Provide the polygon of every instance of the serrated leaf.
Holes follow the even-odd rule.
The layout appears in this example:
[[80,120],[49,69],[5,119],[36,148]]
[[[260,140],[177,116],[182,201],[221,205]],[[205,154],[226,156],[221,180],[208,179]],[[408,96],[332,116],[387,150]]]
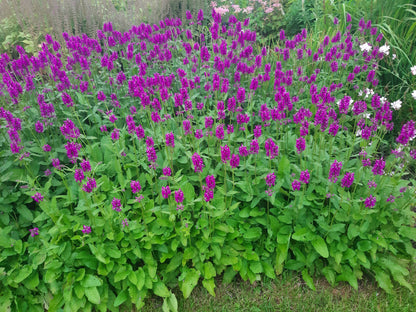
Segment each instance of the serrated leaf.
[[190,269],[184,273],[184,278],[180,285],[180,288],[183,294],[185,299],[187,299],[190,295],[192,291],[197,284],[200,276],[200,272],[195,270],[196,269],[192,268]]
[[98,291],[97,287],[86,287],[84,291],[85,295],[90,302],[94,304],[100,304],[101,300],[100,299],[100,295]]
[[319,236],[316,236],[314,240],[311,241],[312,245],[314,248],[322,257],[327,258],[328,258],[329,254],[328,250],[327,245],[323,238]]
[[127,290],[122,290],[118,295],[115,300],[114,303],[114,307],[117,307],[124,303],[128,298],[128,294]]
[[376,280],[381,288],[382,288],[388,293],[392,293],[393,287],[391,280],[389,275],[380,269],[374,269],[375,275]]
[[216,286],[213,278],[211,279],[204,279],[202,282],[203,287],[213,296],[216,297],[215,290],[214,290]]

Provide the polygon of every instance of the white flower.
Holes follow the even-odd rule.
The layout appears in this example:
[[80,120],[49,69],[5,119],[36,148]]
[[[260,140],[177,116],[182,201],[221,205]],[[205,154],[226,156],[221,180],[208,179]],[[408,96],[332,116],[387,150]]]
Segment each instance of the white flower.
[[365,43],[361,45],[360,46],[361,51],[363,51],[370,52],[372,48],[368,43]]
[[356,135],[357,137],[361,136],[362,132],[362,130],[357,130]]
[[381,104],[383,104],[384,105],[387,100],[385,97],[381,97],[380,100]]
[[416,65],[410,68],[412,75],[416,75]]
[[392,58],[394,61],[397,57],[397,55],[396,54],[392,54]]
[[375,90],[366,88],[364,91],[366,95],[365,94],[365,98],[369,98],[367,97],[372,96],[374,95],[374,91]]
[[385,44],[384,45],[380,47],[379,51],[384,54],[387,55],[389,55],[390,46],[389,46]]
[[369,113],[364,113],[363,116],[364,118],[369,119],[371,116],[371,114]]
[[363,91],[361,89],[358,94],[358,96],[362,96],[363,95]]
[[416,100],[416,90],[412,90],[414,91],[411,93],[412,97]]
[[401,107],[402,102],[401,100],[397,100],[397,101],[391,103],[392,108],[395,110],[399,110]]

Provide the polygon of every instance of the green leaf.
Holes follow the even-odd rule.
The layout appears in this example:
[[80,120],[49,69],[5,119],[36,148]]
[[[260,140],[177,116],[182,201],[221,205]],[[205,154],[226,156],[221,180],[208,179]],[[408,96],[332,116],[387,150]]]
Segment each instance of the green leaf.
[[100,295],[98,291],[97,287],[86,287],[84,291],[85,295],[90,302],[94,304],[100,304],[101,300],[100,299]]
[[360,229],[358,225],[352,224],[351,224],[348,229],[347,235],[349,240],[350,240],[355,237],[359,235],[360,233]]
[[117,247],[113,246],[111,247],[107,247],[105,250],[106,254],[113,258],[117,258],[117,259],[121,257],[121,253],[119,249]]
[[244,233],[243,238],[246,240],[250,241],[255,240],[261,237],[262,233],[262,229],[259,227],[253,227],[251,228],[250,228]]
[[260,261],[251,261],[249,266],[251,271],[256,274],[259,274],[263,272],[263,267]]
[[177,299],[174,293],[171,293],[170,297],[167,299],[168,303],[168,307],[170,308],[170,311],[175,312],[179,311],[178,310],[178,304]]
[[202,282],[203,287],[213,296],[215,297],[215,290],[214,290],[216,286],[213,278],[209,279],[204,279]]
[[196,269],[192,268],[183,273],[183,280],[180,284],[180,288],[183,294],[185,299],[187,299],[190,295],[192,291],[197,284],[200,276],[200,272],[195,270]]
[[122,267],[121,266],[115,275],[114,278],[114,282],[118,282],[123,280],[126,279],[127,276],[133,272],[129,269],[125,269],[127,268],[123,266]]
[[276,261],[275,268],[277,274],[281,274],[283,270],[283,263],[286,261],[288,252],[288,244],[278,244],[278,245],[276,249],[276,258],[275,263]]
[[18,274],[15,278],[14,281],[15,283],[19,283],[23,281],[25,279],[31,274],[33,269],[32,268],[31,266],[25,266],[21,269],[20,269]]
[[328,258],[329,254],[328,249],[326,243],[322,237],[318,236],[316,236],[314,240],[311,241],[312,245],[314,248],[322,257],[327,258]]
[[143,290],[142,289],[145,283],[146,279],[146,275],[143,269],[141,268],[137,268],[139,269],[135,272],[137,279],[137,283],[136,285],[139,290]]
[[128,291],[124,289],[119,293],[114,302],[114,307],[117,307],[124,303],[128,298],[129,297],[128,292]]
[[95,287],[100,286],[103,284],[102,280],[97,277],[97,276],[89,274],[87,274],[84,278],[81,283],[81,286],[86,288],[89,287]]
[[211,278],[216,276],[216,271],[214,266],[211,262],[208,262],[204,263],[204,275],[205,279],[211,279]]
[[311,231],[309,228],[305,227],[297,229],[296,230],[292,235],[292,239],[299,241],[310,241],[314,239],[315,237],[315,235]]
[[165,272],[168,273],[173,271],[178,268],[181,264],[182,260],[183,257],[181,253],[176,253],[175,255],[170,261],[167,267],[166,268]]
[[184,194],[184,196],[187,201],[188,202],[192,202],[195,196],[195,192],[194,187],[189,183],[187,183],[181,187],[182,190]]
[[387,293],[392,293],[393,287],[391,280],[389,275],[380,269],[378,268],[374,268],[375,276],[376,279],[380,287],[384,289]]
[[401,228],[400,226],[399,233],[400,235],[413,240],[416,241],[416,229],[415,227],[411,227],[403,226]]
[[316,290],[315,285],[314,285],[312,277],[309,274],[307,269],[306,268],[302,270],[302,277],[305,282],[309,288],[313,289],[311,290]]
[[36,290],[36,288],[39,284],[39,277],[37,272],[35,271],[25,280],[24,285],[27,288],[31,290]]
[[358,250],[365,252],[370,250],[372,248],[372,244],[371,241],[367,240],[362,240],[357,243],[357,246]]
[[16,208],[17,211],[20,215],[22,217],[28,221],[32,221],[34,217],[33,216],[32,212],[24,205],[21,205]]
[[160,297],[161,297],[165,298],[170,297],[171,293],[164,283],[161,281],[157,281],[157,282],[153,284],[153,290],[154,294]]

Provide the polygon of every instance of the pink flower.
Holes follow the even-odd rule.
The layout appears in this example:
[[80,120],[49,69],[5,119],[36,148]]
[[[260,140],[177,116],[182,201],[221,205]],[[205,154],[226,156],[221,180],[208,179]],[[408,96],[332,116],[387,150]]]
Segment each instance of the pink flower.
[[43,201],[44,197],[40,194],[42,193],[37,192],[33,197],[32,195],[32,199],[33,199],[37,202]]

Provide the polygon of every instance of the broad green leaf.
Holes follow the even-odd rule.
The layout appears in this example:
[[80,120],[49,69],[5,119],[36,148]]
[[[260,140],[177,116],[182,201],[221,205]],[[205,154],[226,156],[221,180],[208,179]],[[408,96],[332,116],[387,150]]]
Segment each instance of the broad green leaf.
[[103,283],[101,279],[94,275],[88,274],[84,277],[84,278],[81,283],[81,286],[86,288],[89,287],[94,287],[101,286]]
[[101,301],[99,292],[98,291],[97,287],[86,287],[84,291],[85,295],[90,302],[94,304],[100,304]]
[[22,216],[25,220],[29,221],[32,221],[34,217],[33,216],[32,212],[24,205],[19,205],[16,209],[20,216]]
[[115,275],[114,278],[114,282],[118,282],[123,280],[127,278],[128,275],[132,273],[132,271],[131,270],[126,268],[127,267],[121,266]]
[[170,297],[167,300],[168,306],[172,312],[177,312],[178,310],[178,304],[177,299],[174,293],[171,293]]
[[175,255],[170,261],[167,267],[166,268],[165,272],[168,273],[173,271],[178,268],[181,264],[182,260],[182,253],[176,253]]
[[129,296],[128,291],[124,289],[119,293],[114,302],[114,307],[117,307],[124,303],[128,298]]
[[142,289],[145,283],[146,277],[146,275],[143,269],[141,268],[137,268],[139,269],[135,272],[137,279],[137,283],[136,285],[139,290],[143,290]]
[[414,227],[402,226],[401,228],[400,226],[399,233],[400,235],[413,240],[416,241],[416,228]]
[[35,271],[25,280],[24,285],[27,288],[31,290],[35,290],[36,288],[39,284],[39,276],[37,272],[38,271]]
[[169,290],[166,286],[162,281],[157,281],[157,282],[153,284],[153,290],[154,294],[160,297],[161,297],[165,298],[170,297],[171,294]]
[[272,265],[269,263],[265,261],[263,261],[261,262],[265,275],[266,273],[266,276],[272,279],[274,279],[276,277],[275,272]]
[[310,241],[314,239],[315,237],[315,236],[312,231],[308,228],[307,227],[303,227],[303,228],[296,229],[296,231],[292,234],[292,238],[293,240],[302,241]]
[[302,270],[302,277],[305,282],[309,288],[313,289],[311,290],[316,290],[315,285],[314,285],[312,277],[309,274],[307,269],[306,268]]
[[249,266],[251,271],[256,274],[262,273],[263,271],[263,267],[260,261],[253,261],[255,262],[251,261]]
[[115,246],[111,246],[113,247],[107,247],[105,250],[106,254],[113,258],[117,258],[117,259],[121,257],[121,253],[119,249]]
[[184,194],[184,196],[187,201],[188,202],[192,202],[195,196],[195,192],[194,187],[189,183],[187,183],[181,187],[182,190]]
[[326,243],[322,237],[318,236],[316,236],[314,240],[311,241],[312,245],[314,248],[322,257],[327,258],[328,258],[329,254],[328,249]]
[[372,245],[371,241],[367,240],[362,240],[357,243],[357,246],[358,250],[362,251],[363,252],[369,251],[372,247]]
[[213,296],[215,297],[215,290],[214,290],[216,286],[213,278],[209,279],[204,279],[202,282],[203,287]]
[[244,233],[243,238],[246,240],[250,241],[255,240],[261,237],[262,233],[262,229],[259,227],[253,227],[251,228],[250,228]]
[[360,233],[360,227],[358,225],[352,224],[351,224],[348,229],[347,235],[350,240],[355,237],[359,235]]
[[277,274],[281,274],[283,270],[284,265],[282,264],[286,261],[288,252],[288,245],[286,244],[278,244],[276,251],[275,269]]
[[15,283],[19,283],[26,279],[32,272],[32,270],[33,270],[31,266],[26,265],[21,269],[20,269],[18,274],[15,278],[14,281]]
[[210,262],[205,262],[204,265],[204,275],[205,279],[211,279],[211,278],[216,276],[216,271],[214,265]]
[[180,288],[183,294],[185,299],[187,299],[190,295],[192,291],[197,284],[200,276],[200,272],[195,270],[196,269],[192,268],[183,273],[184,278],[183,279],[183,280],[180,284]]

